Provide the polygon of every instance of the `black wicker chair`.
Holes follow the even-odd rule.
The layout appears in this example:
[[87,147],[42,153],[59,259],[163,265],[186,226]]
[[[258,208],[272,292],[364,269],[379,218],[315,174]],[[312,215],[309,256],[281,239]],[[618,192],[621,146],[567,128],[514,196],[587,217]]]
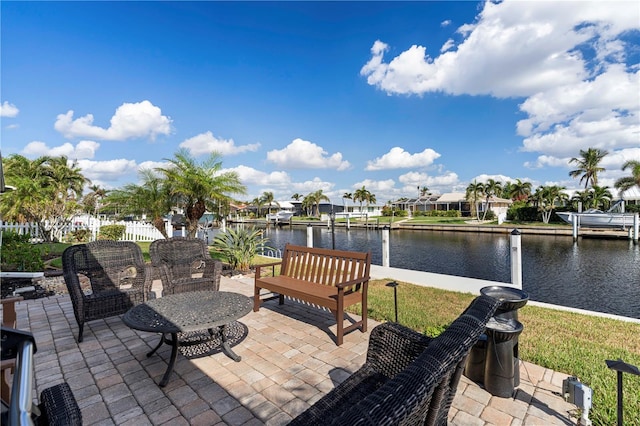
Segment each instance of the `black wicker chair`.
[[500,303],[497,299],[483,295],[476,298],[463,313],[438,338],[430,338],[396,323],[386,323],[379,325],[372,330],[365,364],[356,372],[292,421],[289,425],[308,425],[312,424],[341,425],[446,425],[449,410],[457,389],[467,355],[485,329],[486,324]]
[[183,237],[174,237],[169,239],[160,239],[152,242],[149,249],[155,277],[160,278],[163,286],[162,295],[174,294],[193,291],[206,290],[218,291],[222,270],[222,262],[211,258],[207,246],[203,240]]
[[[106,240],[70,246],[63,253],[62,260],[65,283],[70,294],[75,316],[79,327],[78,342],[82,342],[84,323],[92,320],[105,318],[122,314],[133,306],[146,301],[151,288],[152,280],[150,267],[145,264],[140,247],[132,242]],[[90,288],[82,289],[80,275],[85,276],[89,280]]]

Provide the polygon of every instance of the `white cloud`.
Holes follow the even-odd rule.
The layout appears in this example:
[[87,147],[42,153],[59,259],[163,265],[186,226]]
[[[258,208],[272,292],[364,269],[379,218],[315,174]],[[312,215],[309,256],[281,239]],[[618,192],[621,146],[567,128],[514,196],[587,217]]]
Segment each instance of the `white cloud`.
[[[596,2],[549,2],[487,1],[474,22],[457,27],[457,35],[444,44],[439,55],[431,58],[425,46],[416,44],[385,62],[384,56],[391,48],[378,39],[371,48],[371,59],[360,69],[368,83],[390,94],[421,95],[431,92],[443,92],[455,95],[487,95],[499,98],[524,98],[519,107],[525,118],[517,122],[517,133],[523,137],[522,151],[540,153],[538,159],[524,164],[528,168],[566,167],[565,160],[590,147],[608,150],[611,154],[639,146],[640,124],[640,66],[629,60],[637,46],[637,37],[640,32],[640,10],[634,2],[622,1]],[[614,162],[618,156],[611,155],[609,161]]]
[[182,148],[188,149],[192,155],[199,155],[211,153],[215,151],[222,155],[231,155],[238,154],[250,151],[256,151],[260,148],[260,143],[236,146],[232,138],[228,140],[216,138],[210,130],[206,132],[195,136],[186,140],[179,145]]
[[240,165],[240,166],[224,170],[224,172],[231,171],[237,173],[240,181],[244,184],[253,185],[268,185],[285,186],[290,184],[291,182],[290,176],[285,172],[280,171],[268,173],[257,170],[248,166]]
[[19,113],[19,109],[14,105],[9,103],[8,101],[4,101],[0,106],[0,117],[7,117],[12,118],[16,117]]
[[446,27],[450,25],[451,25],[452,21],[450,20],[444,20],[446,21],[442,21],[440,25],[442,26],[440,27]]
[[98,181],[103,182],[115,182],[127,175],[134,176],[137,174],[138,166],[134,160],[120,159],[115,160],[101,161],[83,160],[79,160],[78,163],[79,168],[81,168],[83,175],[89,179],[94,183]]
[[38,141],[33,141],[26,145],[22,152],[24,155],[33,157],[46,156],[65,156],[70,160],[90,159],[94,157],[96,152],[100,146],[100,144],[94,141],[84,140],[78,142],[75,146],[68,142],[56,147],[49,147],[44,142]]
[[372,171],[388,169],[426,167],[432,164],[436,159],[440,157],[440,154],[431,149],[428,148],[421,152],[420,153],[412,154],[399,147],[392,147],[389,152],[380,157],[379,157],[372,161],[368,161],[365,170]]
[[448,39],[443,45],[440,49],[441,54],[442,53],[447,51],[450,50],[455,47],[455,41],[452,39]]
[[471,182],[475,181],[479,183],[485,183],[490,179],[492,179],[497,182],[501,182],[503,184],[507,182],[513,182],[516,180],[515,179],[508,176],[498,174],[498,175],[481,174],[471,179]]
[[281,167],[292,169],[300,169],[309,168],[318,169],[323,168],[334,169],[341,171],[348,169],[351,164],[347,161],[342,159],[342,154],[338,152],[330,155],[321,147],[311,142],[297,138],[291,142],[288,146],[281,150],[272,150],[267,153],[267,160]]
[[371,48],[372,58],[361,68],[361,74],[367,77],[368,83],[391,94],[423,94],[427,92],[442,91],[453,94],[490,95],[499,97],[530,96],[550,88],[583,80],[590,75],[581,53],[575,48],[584,43],[591,45],[599,56],[610,60],[621,57],[622,43],[616,39],[621,33],[638,28],[638,8],[631,2],[517,2],[507,1],[496,3],[487,1],[475,24],[461,26],[457,31],[465,37],[454,51],[448,51],[434,58],[428,55],[426,46],[414,45],[386,63],[382,59],[389,46],[378,39]]
[[453,172],[447,172],[441,175],[434,176],[426,173],[416,172],[409,172],[399,176],[398,180],[404,185],[403,190],[407,193],[417,195],[418,187],[427,186],[432,193],[439,192],[449,192],[451,187],[459,183],[459,178],[457,174]]
[[163,115],[160,108],[147,100],[137,103],[125,103],[118,107],[110,122],[108,129],[93,125],[94,116],[89,114],[73,120],[74,111],[70,110],[65,114],[59,114],[53,128],[68,138],[83,137],[90,137],[105,140],[124,140],[134,138],[147,138],[154,140],[159,135],[169,135],[172,131],[171,126],[172,120],[168,117]]

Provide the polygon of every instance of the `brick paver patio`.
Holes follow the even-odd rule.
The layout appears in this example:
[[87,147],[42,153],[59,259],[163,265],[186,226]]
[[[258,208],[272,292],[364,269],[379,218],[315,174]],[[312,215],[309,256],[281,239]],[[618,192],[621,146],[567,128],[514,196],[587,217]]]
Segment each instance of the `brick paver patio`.
[[[61,295],[17,303],[18,327],[34,334],[38,349],[35,355],[35,379],[37,396],[45,388],[64,381],[69,383],[81,408],[85,425],[284,425],[360,367],[365,359],[369,334],[356,331],[346,335],[344,344],[337,348],[332,339],[335,327],[330,313],[291,302],[280,308],[276,302],[264,304],[258,313],[251,312],[240,320],[240,325],[246,327],[247,336],[233,348],[243,359],[238,364],[216,350],[205,356],[188,358],[180,354],[170,381],[164,389],[157,385],[166,368],[170,350],[167,344],[149,359],[145,355],[158,343],[158,335],[131,330],[117,317],[86,323],[84,342],[76,344],[77,328],[69,296]],[[562,380],[568,376],[528,363],[521,363],[520,384],[514,398],[497,398],[463,376],[450,413],[450,423],[454,425],[575,425],[575,406],[565,402],[560,395]],[[222,277],[221,290],[237,292],[251,296],[253,291],[252,279],[231,279]],[[370,320],[369,330],[377,324]]]

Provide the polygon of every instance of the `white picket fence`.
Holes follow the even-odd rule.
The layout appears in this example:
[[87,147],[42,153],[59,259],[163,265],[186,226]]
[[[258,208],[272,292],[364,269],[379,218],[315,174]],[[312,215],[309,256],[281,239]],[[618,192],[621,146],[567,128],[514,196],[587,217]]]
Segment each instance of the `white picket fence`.
[[[91,231],[91,240],[96,240],[100,232],[100,227],[107,225],[124,225],[126,229],[121,241],[148,242],[164,238],[160,232],[151,224],[133,221],[115,221],[101,220],[92,218],[85,222],[75,222],[68,225],[62,230],[62,240],[64,241],[69,233],[82,229],[86,229]],[[0,222],[0,231],[11,231],[22,235],[26,234],[30,234],[33,241],[42,241],[43,239],[37,226],[33,223],[16,223]],[[173,227],[169,221],[167,224],[167,235],[173,235]]]

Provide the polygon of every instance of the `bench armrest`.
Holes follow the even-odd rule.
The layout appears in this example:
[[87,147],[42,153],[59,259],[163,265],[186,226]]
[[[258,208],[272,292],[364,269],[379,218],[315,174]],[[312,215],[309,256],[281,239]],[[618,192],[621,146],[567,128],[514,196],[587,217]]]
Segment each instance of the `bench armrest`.
[[363,277],[345,282],[337,283],[335,286],[339,288],[343,288],[353,286],[359,284],[367,283],[368,282],[370,278],[368,277]]
[[[261,268],[270,267],[274,267],[282,264],[282,261],[276,261],[278,262],[273,262],[264,264],[254,265],[255,271],[255,278],[258,279],[260,278]],[[273,270],[273,274],[275,275],[275,270]]]

